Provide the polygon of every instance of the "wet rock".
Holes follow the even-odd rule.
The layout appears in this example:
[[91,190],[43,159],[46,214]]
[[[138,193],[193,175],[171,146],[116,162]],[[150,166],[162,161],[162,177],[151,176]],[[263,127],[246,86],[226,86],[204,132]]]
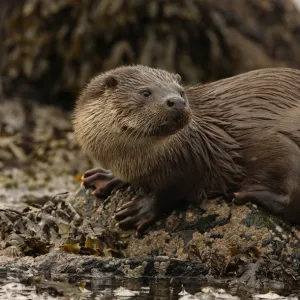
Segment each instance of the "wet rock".
[[[300,254],[299,247],[300,232],[298,227],[294,227],[274,217],[252,204],[238,205],[220,198],[207,201],[200,206],[190,206],[184,210],[174,212],[166,218],[158,222],[149,230],[141,236],[136,236],[135,231],[122,231],[112,217],[117,208],[134,197],[145,195],[142,190],[132,185],[115,191],[106,199],[97,199],[91,192],[80,185],[81,172],[91,167],[91,162],[82,154],[73,137],[68,114],[57,108],[38,105],[34,102],[25,108],[21,100],[13,105],[20,105],[18,112],[24,115],[21,123],[9,123],[9,116],[5,122],[0,117],[0,149],[10,154],[3,161],[3,169],[0,175],[0,270],[26,270],[46,274],[92,274],[102,276],[123,276],[137,278],[144,276],[163,277],[189,276],[203,278],[232,278],[232,284],[246,282],[248,286],[259,286],[262,282],[274,281],[292,284],[299,279]],[[8,146],[12,143],[23,152],[25,160]],[[5,109],[0,105],[0,115],[4,115],[15,110]],[[6,130],[8,123],[10,129]]]
[[26,102],[19,98],[2,100],[0,107],[0,167],[1,171],[0,176],[0,198],[5,202],[20,202],[40,204],[49,200],[57,193],[71,191],[75,191],[79,183],[80,176],[79,172],[91,166],[91,162],[81,151],[75,141],[70,120],[70,114],[56,107],[47,105],[38,105],[34,102]]
[[208,201],[201,207],[190,206],[187,210],[175,212],[165,219],[158,222],[142,236],[136,236],[134,231],[122,231],[111,216],[118,207],[136,195],[143,196],[143,191],[132,186],[114,191],[112,195],[104,200],[98,199],[82,186],[74,193],[60,195],[47,202],[39,209],[29,206],[20,211],[2,210],[1,218],[9,225],[1,225],[2,242],[1,247],[1,255],[9,247],[14,246],[26,256],[19,259],[12,255],[13,260],[6,262],[0,260],[0,266],[12,267],[16,264],[23,264],[30,256],[37,257],[29,263],[40,271],[47,270],[57,273],[86,273],[95,272],[113,276],[117,275],[130,277],[153,276],[159,277],[178,276],[194,276],[233,277],[253,285],[257,284],[259,280],[274,279],[285,282],[292,282],[299,277],[299,229],[273,217],[251,204],[238,206],[221,198]]

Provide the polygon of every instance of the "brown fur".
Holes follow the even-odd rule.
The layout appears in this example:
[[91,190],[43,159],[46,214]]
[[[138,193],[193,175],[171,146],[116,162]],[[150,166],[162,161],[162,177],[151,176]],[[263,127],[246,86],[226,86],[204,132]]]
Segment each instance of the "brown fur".
[[[276,213],[297,219],[299,211],[288,211],[288,205],[300,206],[300,71],[286,68],[262,69],[203,85],[199,84],[185,87],[186,98],[189,104],[181,128],[166,135],[149,134],[164,118],[158,98],[155,105],[141,104],[134,100],[133,90],[149,85],[171,93],[182,88],[175,76],[165,71],[141,66],[119,68],[94,78],[82,93],[78,100],[74,116],[74,130],[79,142],[85,151],[97,160],[103,167],[112,171],[114,175],[123,181],[139,185],[157,193],[174,190],[180,199],[185,198],[191,201],[197,196],[211,196],[233,192],[254,192],[255,201],[269,208]],[[272,204],[272,196],[261,196],[261,187],[271,193],[284,196],[284,207],[279,199],[280,205]],[[102,84],[107,79],[108,84]]]

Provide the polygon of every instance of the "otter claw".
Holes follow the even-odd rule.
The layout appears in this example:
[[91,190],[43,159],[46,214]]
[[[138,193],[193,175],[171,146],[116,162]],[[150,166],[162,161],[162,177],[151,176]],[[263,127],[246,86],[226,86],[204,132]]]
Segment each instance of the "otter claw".
[[95,169],[91,169],[85,172],[83,175],[84,178],[88,177],[97,173],[105,174],[109,174],[112,175],[111,171],[109,170],[108,170],[101,168],[93,168]]
[[98,186],[102,185],[99,183],[102,182],[109,181],[113,179],[113,176],[109,174],[100,173],[96,173],[94,174],[87,177],[86,178],[85,176],[83,181],[85,186],[100,185]]
[[134,201],[130,201],[126,203],[122,205],[122,206],[118,208],[116,213],[115,214],[115,215],[122,211],[124,211],[126,209],[132,207],[130,206],[134,206]]
[[137,233],[139,234],[148,229],[155,221],[157,216],[155,213],[156,210],[155,205],[155,199],[151,196],[145,196],[145,198],[136,198],[132,200],[121,206],[115,214],[115,218],[119,223],[119,227],[123,229],[123,230],[127,230],[135,228]]
[[121,209],[121,210],[115,214],[115,219],[120,220],[125,219],[123,218],[129,217],[134,215],[138,212],[139,208],[133,205],[129,205],[127,206]]
[[135,224],[137,224],[139,220],[139,216],[137,215],[132,215],[134,216],[129,216],[121,221],[119,223],[119,227],[124,230],[128,230],[132,229],[138,225]]
[[87,170],[82,177],[83,183],[82,183],[85,187],[86,188],[94,187],[96,189],[91,193],[93,194],[97,197],[101,198],[105,198],[109,196],[114,188],[123,184],[123,182],[112,175],[111,171],[100,168],[94,168],[96,169]]
[[145,231],[154,223],[155,219],[154,217],[149,217],[151,218],[144,219],[140,221],[138,226],[136,230],[139,234]]

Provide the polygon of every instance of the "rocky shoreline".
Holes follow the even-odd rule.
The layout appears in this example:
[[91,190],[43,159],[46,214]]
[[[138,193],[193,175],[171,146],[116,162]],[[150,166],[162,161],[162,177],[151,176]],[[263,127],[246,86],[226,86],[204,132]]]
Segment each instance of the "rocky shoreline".
[[[186,210],[175,212],[165,219],[156,223],[147,233],[137,237],[134,231],[124,231],[119,229],[112,215],[119,206],[133,197],[143,196],[143,191],[131,186],[113,192],[111,196],[103,200],[95,198],[90,192],[80,185],[80,172],[93,165],[80,151],[73,139],[68,113],[61,111],[57,108],[42,106],[34,104],[30,111],[34,121],[30,126],[26,120],[16,128],[7,122],[0,125],[6,130],[0,137],[0,153],[4,158],[5,151],[12,155],[3,163],[0,183],[1,189],[0,228],[1,235],[0,248],[0,269],[5,270],[34,270],[40,273],[61,273],[129,277],[137,278],[148,276],[155,278],[177,277],[220,278],[247,283],[252,286],[260,285],[264,282],[275,281],[290,285],[296,284],[300,277],[299,267],[300,261],[299,241],[300,232],[298,227],[294,227],[274,217],[252,204],[238,205],[221,198],[207,201],[200,207],[191,206]],[[19,138],[16,143],[26,158],[21,162],[17,160],[17,151],[3,142],[14,135],[14,130],[19,130]],[[50,112],[57,109],[55,122],[51,123]],[[35,180],[39,183],[26,190],[22,188]],[[41,142],[41,136],[48,135],[49,144]],[[47,169],[50,179],[46,180],[43,174],[47,174]],[[53,184],[54,188],[49,190],[48,185]],[[42,151],[44,155],[33,155]],[[23,175],[14,176],[16,172]],[[64,121],[65,127],[60,126]]]

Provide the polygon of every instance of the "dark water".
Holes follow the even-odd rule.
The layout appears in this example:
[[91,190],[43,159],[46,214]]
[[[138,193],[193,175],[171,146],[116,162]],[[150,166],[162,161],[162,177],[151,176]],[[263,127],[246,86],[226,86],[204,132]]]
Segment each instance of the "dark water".
[[[52,299],[92,299],[97,300],[104,299],[108,300],[113,299],[122,299],[145,300],[155,299],[159,300],[168,299],[173,300],[177,299],[181,300],[214,299],[244,300],[253,299],[277,299],[296,300],[300,299],[300,285],[299,289],[287,290],[281,284],[271,283],[263,286],[259,289],[255,289],[251,288],[245,284],[229,284],[224,281],[202,281],[196,278],[156,279],[143,278],[139,279],[108,278],[65,276],[60,275],[47,280],[37,280],[34,282],[23,278],[12,272],[6,272],[2,271],[0,274],[0,299],[3,300],[15,299],[19,300]],[[37,275],[33,278],[40,278]]]

